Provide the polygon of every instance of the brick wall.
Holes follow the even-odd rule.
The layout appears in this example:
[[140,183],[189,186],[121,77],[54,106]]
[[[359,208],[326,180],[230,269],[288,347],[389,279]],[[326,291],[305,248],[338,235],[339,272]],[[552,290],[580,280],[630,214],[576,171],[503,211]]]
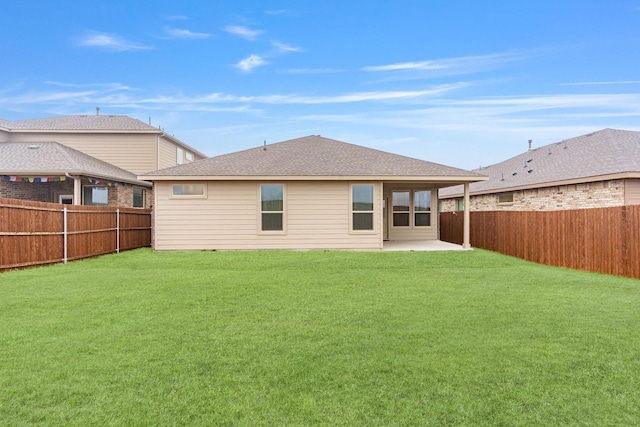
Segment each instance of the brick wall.
[[[73,179],[67,179],[66,181],[41,183],[0,181],[0,197],[23,200],[29,200],[42,202],[59,203],[59,195],[73,195],[74,189]],[[133,207],[133,191],[134,185],[121,183],[117,185],[108,187],[108,205],[120,207]],[[144,208],[148,209],[152,207],[153,199],[153,189],[145,187]],[[83,185],[87,184],[86,180],[83,180]]]
[[[625,187],[624,180],[613,180],[589,183],[568,185],[516,191],[513,192],[513,202],[499,203],[497,194],[490,194],[470,197],[470,211],[494,211],[499,210],[522,211],[547,211],[624,206],[625,202]],[[448,212],[457,210],[457,204],[456,199],[445,199],[441,202],[441,211]]]

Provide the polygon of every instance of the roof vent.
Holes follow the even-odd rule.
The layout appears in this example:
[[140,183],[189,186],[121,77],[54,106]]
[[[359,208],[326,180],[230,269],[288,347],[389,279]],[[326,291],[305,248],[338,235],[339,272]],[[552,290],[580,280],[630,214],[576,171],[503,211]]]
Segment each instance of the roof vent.
[[528,140],[529,151],[531,151],[532,147],[532,140],[530,140],[532,139]]
[[531,169],[526,172],[531,173],[534,171]]
[[41,147],[38,145],[30,145],[29,144],[28,149],[38,149]]

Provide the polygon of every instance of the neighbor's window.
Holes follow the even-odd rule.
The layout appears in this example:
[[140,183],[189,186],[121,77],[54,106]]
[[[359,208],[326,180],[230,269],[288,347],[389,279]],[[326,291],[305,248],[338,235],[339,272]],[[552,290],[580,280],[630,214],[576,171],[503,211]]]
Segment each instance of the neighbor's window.
[[374,229],[374,186],[371,184],[354,184],[352,187],[352,229],[355,231],[359,231],[366,230],[370,231]]
[[186,161],[191,162],[195,161],[194,160],[194,154],[188,151],[185,152],[185,157]]
[[260,188],[261,200],[261,231],[284,231],[284,184],[261,184]]
[[429,226],[431,225],[431,191],[414,191],[414,226],[418,227]]
[[463,211],[464,209],[464,198],[457,198],[456,201],[456,206],[458,211]]
[[392,194],[393,224],[394,227],[402,227],[410,225],[410,191],[394,191]]
[[133,207],[136,208],[144,208],[145,191],[143,188],[135,187],[133,189]]
[[92,206],[104,206],[108,205],[108,187],[104,186],[84,186],[83,189],[83,195],[84,205]]
[[511,192],[507,193],[502,193],[498,194],[498,203],[502,204],[503,203],[513,203],[513,193]]
[[206,197],[206,189],[205,184],[172,184],[172,196],[181,196],[202,197]]
[[178,147],[177,146],[176,159],[177,164],[183,164],[184,162],[184,151],[182,148]]

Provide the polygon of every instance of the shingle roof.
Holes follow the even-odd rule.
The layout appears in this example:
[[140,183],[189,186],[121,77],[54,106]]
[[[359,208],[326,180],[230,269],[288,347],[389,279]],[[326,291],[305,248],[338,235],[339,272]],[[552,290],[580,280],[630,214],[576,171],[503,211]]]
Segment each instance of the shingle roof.
[[62,174],[69,173],[75,175],[84,175],[103,178],[121,182],[135,183],[141,185],[148,185],[148,183],[139,181],[136,175],[113,165],[56,142],[0,142],[0,175],[21,175]]
[[[604,129],[599,131],[536,148],[494,165],[474,171],[489,176],[489,180],[470,184],[470,193],[487,193],[505,191],[514,188],[544,186],[556,182],[580,179],[591,179],[595,177],[625,173],[640,173],[640,132],[611,129]],[[461,185],[440,190],[440,197],[449,197],[463,193]]]
[[49,118],[33,119],[14,121],[4,121],[4,125],[0,121],[0,125],[12,130],[81,130],[98,131],[102,130],[125,131],[151,131],[160,132],[158,129],[139,120],[123,115],[72,115]]
[[202,160],[187,164],[173,167],[146,174],[147,176],[162,177],[216,176],[221,177],[257,176],[264,177],[273,176],[302,177],[309,176],[358,177],[377,176],[446,177],[483,179],[482,175],[464,170],[355,145],[318,136],[308,136]]

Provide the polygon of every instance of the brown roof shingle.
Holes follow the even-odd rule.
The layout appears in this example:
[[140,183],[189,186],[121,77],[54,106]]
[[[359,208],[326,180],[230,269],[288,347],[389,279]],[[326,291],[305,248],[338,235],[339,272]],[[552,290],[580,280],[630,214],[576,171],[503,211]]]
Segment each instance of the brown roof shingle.
[[32,119],[13,121],[4,121],[3,127],[16,131],[23,130],[76,130],[99,131],[103,130],[122,131],[151,131],[160,132],[158,129],[139,120],[123,115],[73,115],[48,118]]
[[443,165],[381,151],[318,136],[307,136],[299,138],[202,160],[149,173],[148,176],[163,177],[216,176],[220,177],[239,176],[289,176],[293,177],[316,176],[359,177],[376,176],[423,176],[484,178],[480,174]]
[[[514,188],[544,186],[550,183],[568,180],[583,179],[622,173],[640,173],[640,132],[612,129],[604,129],[599,131],[536,148],[494,165],[474,171],[489,176],[489,180],[470,184],[470,193],[487,193],[505,191]],[[440,197],[450,197],[462,194],[463,190],[461,185],[440,190]]]
[[0,175],[19,175],[58,174],[62,175],[66,173],[99,177],[121,182],[134,183],[140,185],[148,185],[148,183],[139,181],[136,175],[130,172],[71,148],[55,142],[1,142],[0,147]]

